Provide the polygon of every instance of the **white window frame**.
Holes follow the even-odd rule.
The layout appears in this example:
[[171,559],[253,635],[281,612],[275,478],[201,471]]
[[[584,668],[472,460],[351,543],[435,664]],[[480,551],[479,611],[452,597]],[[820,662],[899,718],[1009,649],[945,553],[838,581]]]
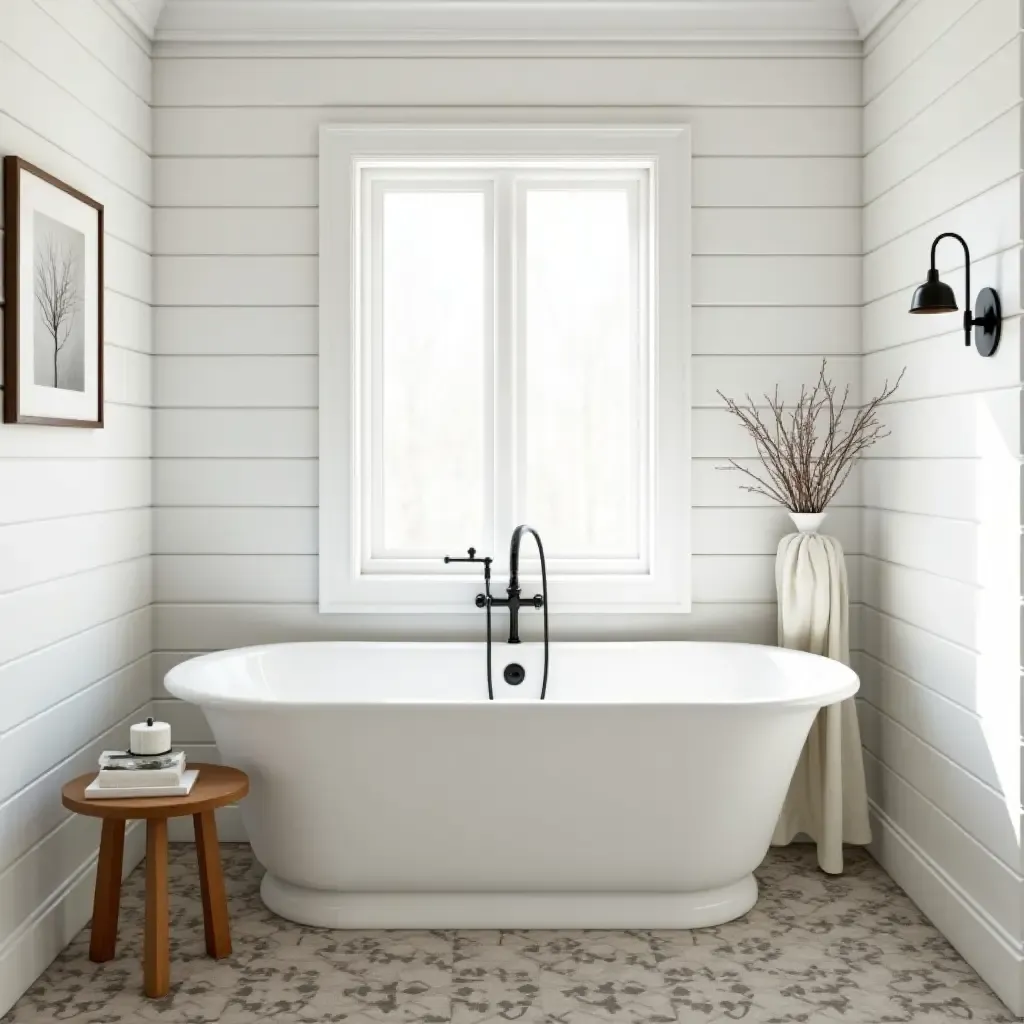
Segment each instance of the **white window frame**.
[[[364,551],[365,463],[369,444],[363,396],[366,376],[363,333],[365,209],[371,189],[365,186],[376,171],[416,165],[470,178],[496,166],[537,169],[545,178],[563,172],[585,178],[587,165],[599,161],[604,169],[620,168],[626,178],[642,173],[650,214],[645,238],[650,284],[647,363],[649,390],[646,543],[648,563],[629,573],[595,561],[592,573],[560,572],[558,564],[548,565],[551,612],[690,611],[690,129],[677,124],[604,125],[322,125],[320,132],[320,326],[319,391],[320,479],[319,578],[320,610],[325,613],[469,612],[481,587],[479,567],[400,565],[385,573],[367,564]],[[524,548],[523,572],[527,587],[533,586],[539,565]],[[498,574],[506,557],[507,539],[497,538],[500,550],[479,552],[494,557]],[[503,513],[512,506],[509,496],[496,495],[496,525],[504,524]],[[496,330],[510,329],[514,311],[498,308]],[[512,217],[494,194],[495,217]],[[495,446],[508,445],[508,439],[492,439]],[[497,251],[496,264],[507,258]]]

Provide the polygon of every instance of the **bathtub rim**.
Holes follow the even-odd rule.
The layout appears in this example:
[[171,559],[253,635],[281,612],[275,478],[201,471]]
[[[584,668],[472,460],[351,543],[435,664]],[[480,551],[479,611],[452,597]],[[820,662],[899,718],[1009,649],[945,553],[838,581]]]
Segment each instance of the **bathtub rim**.
[[307,711],[326,708],[373,708],[396,707],[424,709],[436,707],[474,707],[496,705],[506,708],[533,708],[543,703],[548,708],[657,708],[744,709],[773,708],[778,710],[828,706],[854,696],[860,689],[859,676],[849,665],[811,653],[769,645],[722,641],[665,640],[551,641],[560,648],[607,646],[612,647],[633,647],[679,645],[733,647],[784,654],[787,659],[824,661],[836,679],[830,687],[814,694],[783,698],[755,696],[749,699],[715,700],[655,700],[645,701],[615,700],[541,700],[537,698],[489,701],[484,692],[479,698],[441,698],[426,700],[415,698],[382,698],[371,700],[268,700],[250,695],[233,697],[205,692],[185,678],[202,667],[235,657],[288,648],[335,647],[370,649],[392,648],[449,647],[456,648],[479,647],[483,653],[484,641],[406,641],[338,640],[294,641],[252,645],[201,654],[175,665],[164,676],[164,687],[172,696],[203,708],[244,710]]

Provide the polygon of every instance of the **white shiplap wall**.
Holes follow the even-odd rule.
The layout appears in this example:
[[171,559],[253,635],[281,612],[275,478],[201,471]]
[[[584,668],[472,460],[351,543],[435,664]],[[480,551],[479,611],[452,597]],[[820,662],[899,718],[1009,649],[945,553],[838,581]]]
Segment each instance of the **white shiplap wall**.
[[[789,389],[814,376],[824,354],[838,378],[859,388],[861,329],[860,58],[492,58],[346,59],[311,50],[308,56],[180,56],[167,46],[155,60],[155,497],[157,673],[191,652],[265,641],[334,637],[478,636],[477,615],[423,619],[320,616],[316,606],[317,129],[320,123],[362,119],[581,121],[620,116],[683,120],[694,127],[694,610],[690,616],[623,619],[612,626],[622,635],[772,640],[775,628],[773,557],[785,516],[738,490],[738,477],[715,471],[725,456],[752,454],[745,438],[722,411],[715,389],[758,392],[779,378]],[[166,701],[159,710],[196,743],[195,753],[211,753],[210,734],[193,710]],[[831,523],[852,554],[851,571],[858,587],[858,511],[837,508]],[[555,622],[560,636],[607,635],[608,622]],[[842,499],[853,507],[859,498],[852,485]]]
[[[1019,0],[923,0],[902,4],[868,41],[864,67],[864,393],[869,395],[906,365],[905,382],[885,416],[893,431],[863,468],[862,649],[855,664],[862,677],[861,720],[876,839],[873,853],[1016,1013],[1024,1012],[1022,940],[1020,604],[1021,194],[1021,14]],[[987,361],[965,347],[958,317],[912,317],[905,314],[913,287],[924,278],[932,238],[943,230],[963,233],[973,250],[973,288],[997,286],[1006,316],[1000,350]],[[937,262],[963,301],[963,252],[955,242],[943,242]]]
[[[0,1011],[1,1015],[90,917],[98,824],[62,810],[59,787],[94,764],[100,748],[123,741],[125,727],[150,702],[152,677],[151,374],[151,61],[147,46],[105,0],[3,0],[0,15],[0,154],[18,154],[103,202],[106,214],[106,428],[100,431],[0,424],[0,785]],[[142,859],[142,833],[132,830],[126,850],[125,871]]]

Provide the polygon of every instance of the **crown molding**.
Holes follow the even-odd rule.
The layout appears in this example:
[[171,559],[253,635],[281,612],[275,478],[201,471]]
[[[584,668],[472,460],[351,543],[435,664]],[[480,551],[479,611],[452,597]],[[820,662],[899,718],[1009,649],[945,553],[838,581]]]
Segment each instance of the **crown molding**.
[[[860,40],[859,28],[845,0],[577,0],[168,0],[155,36],[162,43],[292,43],[460,45],[473,44],[564,44],[642,45],[762,43],[850,43]],[[121,4],[156,4],[161,0],[116,0]]]
[[883,23],[896,8],[902,0],[848,0],[852,14],[856,22],[861,38],[865,39]]
[[157,23],[165,4],[165,0],[107,0],[108,7],[112,7],[146,39],[152,40],[155,36]]

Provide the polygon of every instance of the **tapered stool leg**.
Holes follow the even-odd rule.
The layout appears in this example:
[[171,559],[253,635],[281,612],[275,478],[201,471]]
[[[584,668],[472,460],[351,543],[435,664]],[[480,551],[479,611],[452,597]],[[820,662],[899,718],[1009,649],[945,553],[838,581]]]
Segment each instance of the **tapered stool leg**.
[[226,895],[221,865],[215,816],[212,810],[193,815],[196,841],[203,912],[206,949],[209,956],[219,959],[229,956],[232,951]]
[[147,820],[146,891],[146,914],[144,944],[144,991],[149,998],[159,998],[168,994],[170,985],[168,883],[168,831],[166,818],[152,818]]
[[119,912],[125,828],[125,820],[103,819],[95,887],[89,958],[95,962],[104,962],[113,959],[115,955]]

